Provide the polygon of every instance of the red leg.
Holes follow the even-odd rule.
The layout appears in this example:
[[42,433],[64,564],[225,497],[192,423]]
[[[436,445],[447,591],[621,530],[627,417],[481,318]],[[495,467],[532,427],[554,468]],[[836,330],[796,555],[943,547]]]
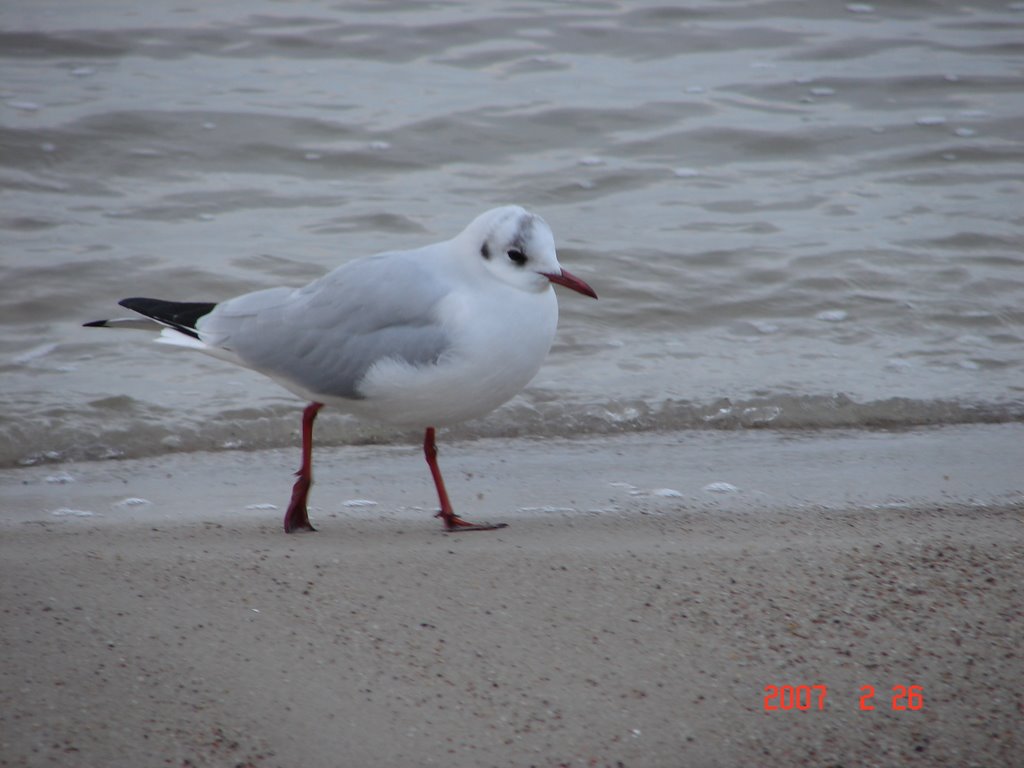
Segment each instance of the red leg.
[[318,411],[323,407],[322,403],[314,402],[307,406],[303,412],[302,427],[302,465],[296,474],[298,478],[293,487],[291,499],[284,520],[284,530],[289,533],[297,531],[315,531],[308,518],[307,505],[307,496],[312,483],[312,448],[313,424]]
[[447,531],[455,531],[494,530],[507,527],[506,523],[494,524],[477,524],[466,521],[454,514],[437,461],[437,449],[435,439],[435,431],[434,427],[428,427],[425,432],[424,445],[424,451],[426,459],[435,483],[441,507],[436,516],[442,518]]

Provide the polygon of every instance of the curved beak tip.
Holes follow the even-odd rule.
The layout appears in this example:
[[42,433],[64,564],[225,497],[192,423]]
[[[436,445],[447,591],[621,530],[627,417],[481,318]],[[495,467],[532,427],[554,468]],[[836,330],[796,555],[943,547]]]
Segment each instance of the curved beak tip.
[[563,269],[558,273],[543,273],[551,282],[561,285],[584,295],[597,299],[598,297],[594,289],[581,279]]

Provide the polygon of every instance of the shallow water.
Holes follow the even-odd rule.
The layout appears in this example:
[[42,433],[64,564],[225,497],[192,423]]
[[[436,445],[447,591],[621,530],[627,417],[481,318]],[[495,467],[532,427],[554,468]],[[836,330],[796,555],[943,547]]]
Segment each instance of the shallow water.
[[[0,12],[0,465],[202,449],[281,446],[295,441],[300,403],[261,376],[185,351],[149,344],[145,335],[80,328],[81,322],[118,314],[117,299],[137,294],[182,300],[215,300],[260,287],[302,283],[355,256],[448,238],[486,207],[515,201],[542,213],[555,231],[562,263],[597,288],[600,302],[562,293],[560,334],[548,362],[526,393],[487,418],[455,429],[461,435],[600,433],[658,428],[861,427],[1024,421],[1024,4],[733,2],[676,7],[657,3],[197,3],[97,4],[14,0]],[[326,443],[399,439],[394,433],[332,417],[317,434]]]

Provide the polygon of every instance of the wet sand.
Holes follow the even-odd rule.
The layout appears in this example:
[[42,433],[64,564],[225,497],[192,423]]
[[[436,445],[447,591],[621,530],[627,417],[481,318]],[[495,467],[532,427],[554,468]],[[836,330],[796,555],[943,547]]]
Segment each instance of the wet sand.
[[[182,454],[164,459],[37,467],[1,473],[3,661],[0,665],[0,765],[461,766],[1012,765],[1022,748],[1024,618],[1018,597],[1024,571],[1021,497],[1012,470],[1020,426],[891,433],[791,437],[767,433],[660,434],[577,441],[489,440],[446,444],[442,457],[457,510],[466,517],[510,522],[501,532],[446,535],[430,516],[430,479],[415,449],[369,446],[324,451],[319,458],[312,516],[318,533],[288,536],[278,530],[282,510],[262,507],[286,497],[293,452]],[[765,710],[767,686],[810,686],[809,709]],[[893,686],[921,686],[922,708],[913,697],[894,695]],[[860,709],[864,685],[874,686],[873,710]]]

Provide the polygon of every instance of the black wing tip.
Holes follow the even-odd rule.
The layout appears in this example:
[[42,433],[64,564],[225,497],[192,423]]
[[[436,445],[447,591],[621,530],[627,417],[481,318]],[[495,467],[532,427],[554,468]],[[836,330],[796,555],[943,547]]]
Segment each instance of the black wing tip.
[[109,320],[98,320],[87,322],[82,324],[82,327],[107,327]]
[[118,301],[118,304],[123,307],[146,314],[145,310],[155,307],[172,303],[163,300],[144,297],[130,297]]
[[198,320],[213,310],[217,303],[212,302],[176,302],[144,297],[132,297],[123,299],[117,303],[122,306],[152,319],[187,335],[199,338],[195,327]]

